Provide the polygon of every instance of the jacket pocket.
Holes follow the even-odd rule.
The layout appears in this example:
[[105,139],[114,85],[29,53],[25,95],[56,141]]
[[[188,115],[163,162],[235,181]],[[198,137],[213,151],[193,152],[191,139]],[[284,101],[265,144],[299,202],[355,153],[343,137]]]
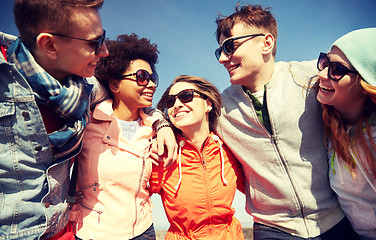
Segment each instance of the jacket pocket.
[[7,116],[14,115],[15,111],[15,103],[13,102],[0,102],[0,118],[6,117]]
[[10,146],[10,139],[12,139],[12,127],[15,123],[16,125],[15,114],[15,103],[13,102],[0,102],[0,152],[5,152],[3,151],[9,152]]

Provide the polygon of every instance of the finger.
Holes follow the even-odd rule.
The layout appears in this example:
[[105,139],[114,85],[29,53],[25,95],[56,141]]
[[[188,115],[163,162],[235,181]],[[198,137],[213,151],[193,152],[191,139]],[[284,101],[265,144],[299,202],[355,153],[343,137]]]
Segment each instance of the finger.
[[162,156],[164,153],[164,149],[165,151],[164,146],[165,148],[164,142],[164,138],[160,137],[158,138],[157,139],[157,152],[159,156]]
[[168,149],[168,154],[166,159],[165,160],[164,167],[168,167],[169,166],[174,162],[177,160],[177,154],[178,146],[175,141],[175,144],[171,145],[169,151]]

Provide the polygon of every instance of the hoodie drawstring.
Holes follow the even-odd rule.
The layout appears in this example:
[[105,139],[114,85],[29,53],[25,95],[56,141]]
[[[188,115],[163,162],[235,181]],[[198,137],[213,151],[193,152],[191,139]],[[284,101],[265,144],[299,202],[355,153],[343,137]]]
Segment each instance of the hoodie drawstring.
[[223,153],[222,142],[220,141],[218,136],[214,135],[212,137],[213,140],[218,142],[220,146],[220,152],[221,168],[221,178],[223,182],[223,183],[226,187],[228,183],[224,176],[224,158]]
[[182,178],[181,162],[181,152],[182,148],[185,144],[185,143],[183,140],[179,142],[179,149],[178,162],[179,178],[177,185],[173,188],[175,188],[175,190],[179,190],[178,189],[180,186]]
[[[221,179],[224,185],[227,186],[228,184],[228,183],[224,176],[224,158],[222,144],[218,136],[214,135],[212,135],[212,139],[220,144],[220,152],[221,170]],[[182,140],[179,142],[178,157],[178,163],[179,179],[177,185],[174,187],[176,191],[180,187],[182,179],[181,160],[181,151],[185,144],[185,142],[186,141]]]
[[357,160],[357,156],[356,155],[352,149],[350,149],[350,151],[351,155],[357,166],[360,170],[363,175],[364,176],[371,187],[375,192],[376,194],[376,189],[374,185],[372,183],[367,174],[361,165]]

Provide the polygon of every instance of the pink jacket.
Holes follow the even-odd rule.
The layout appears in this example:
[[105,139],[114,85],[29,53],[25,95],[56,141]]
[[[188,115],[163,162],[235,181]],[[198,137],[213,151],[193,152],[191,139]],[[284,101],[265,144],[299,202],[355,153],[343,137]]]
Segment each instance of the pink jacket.
[[154,133],[152,125],[156,119],[147,115],[140,109],[140,115],[142,119],[142,127],[137,130],[131,142],[122,136],[120,125],[112,110],[112,100],[106,100],[98,105],[93,112],[90,122],[87,127],[83,141],[83,148],[79,156],[78,185],[77,190],[83,192],[84,196],[82,203],[75,206],[71,213],[71,219],[74,223],[79,238],[86,239],[129,239],[141,234],[152,225],[152,204],[147,187],[152,168],[152,163],[149,157],[150,153],[151,140]]

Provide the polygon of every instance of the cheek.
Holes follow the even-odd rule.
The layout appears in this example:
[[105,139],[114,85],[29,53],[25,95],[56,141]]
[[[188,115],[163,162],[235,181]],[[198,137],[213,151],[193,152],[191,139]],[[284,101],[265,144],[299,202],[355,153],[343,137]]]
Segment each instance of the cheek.
[[172,122],[173,120],[172,116],[172,112],[173,106],[171,109],[170,107],[167,111],[168,116]]

